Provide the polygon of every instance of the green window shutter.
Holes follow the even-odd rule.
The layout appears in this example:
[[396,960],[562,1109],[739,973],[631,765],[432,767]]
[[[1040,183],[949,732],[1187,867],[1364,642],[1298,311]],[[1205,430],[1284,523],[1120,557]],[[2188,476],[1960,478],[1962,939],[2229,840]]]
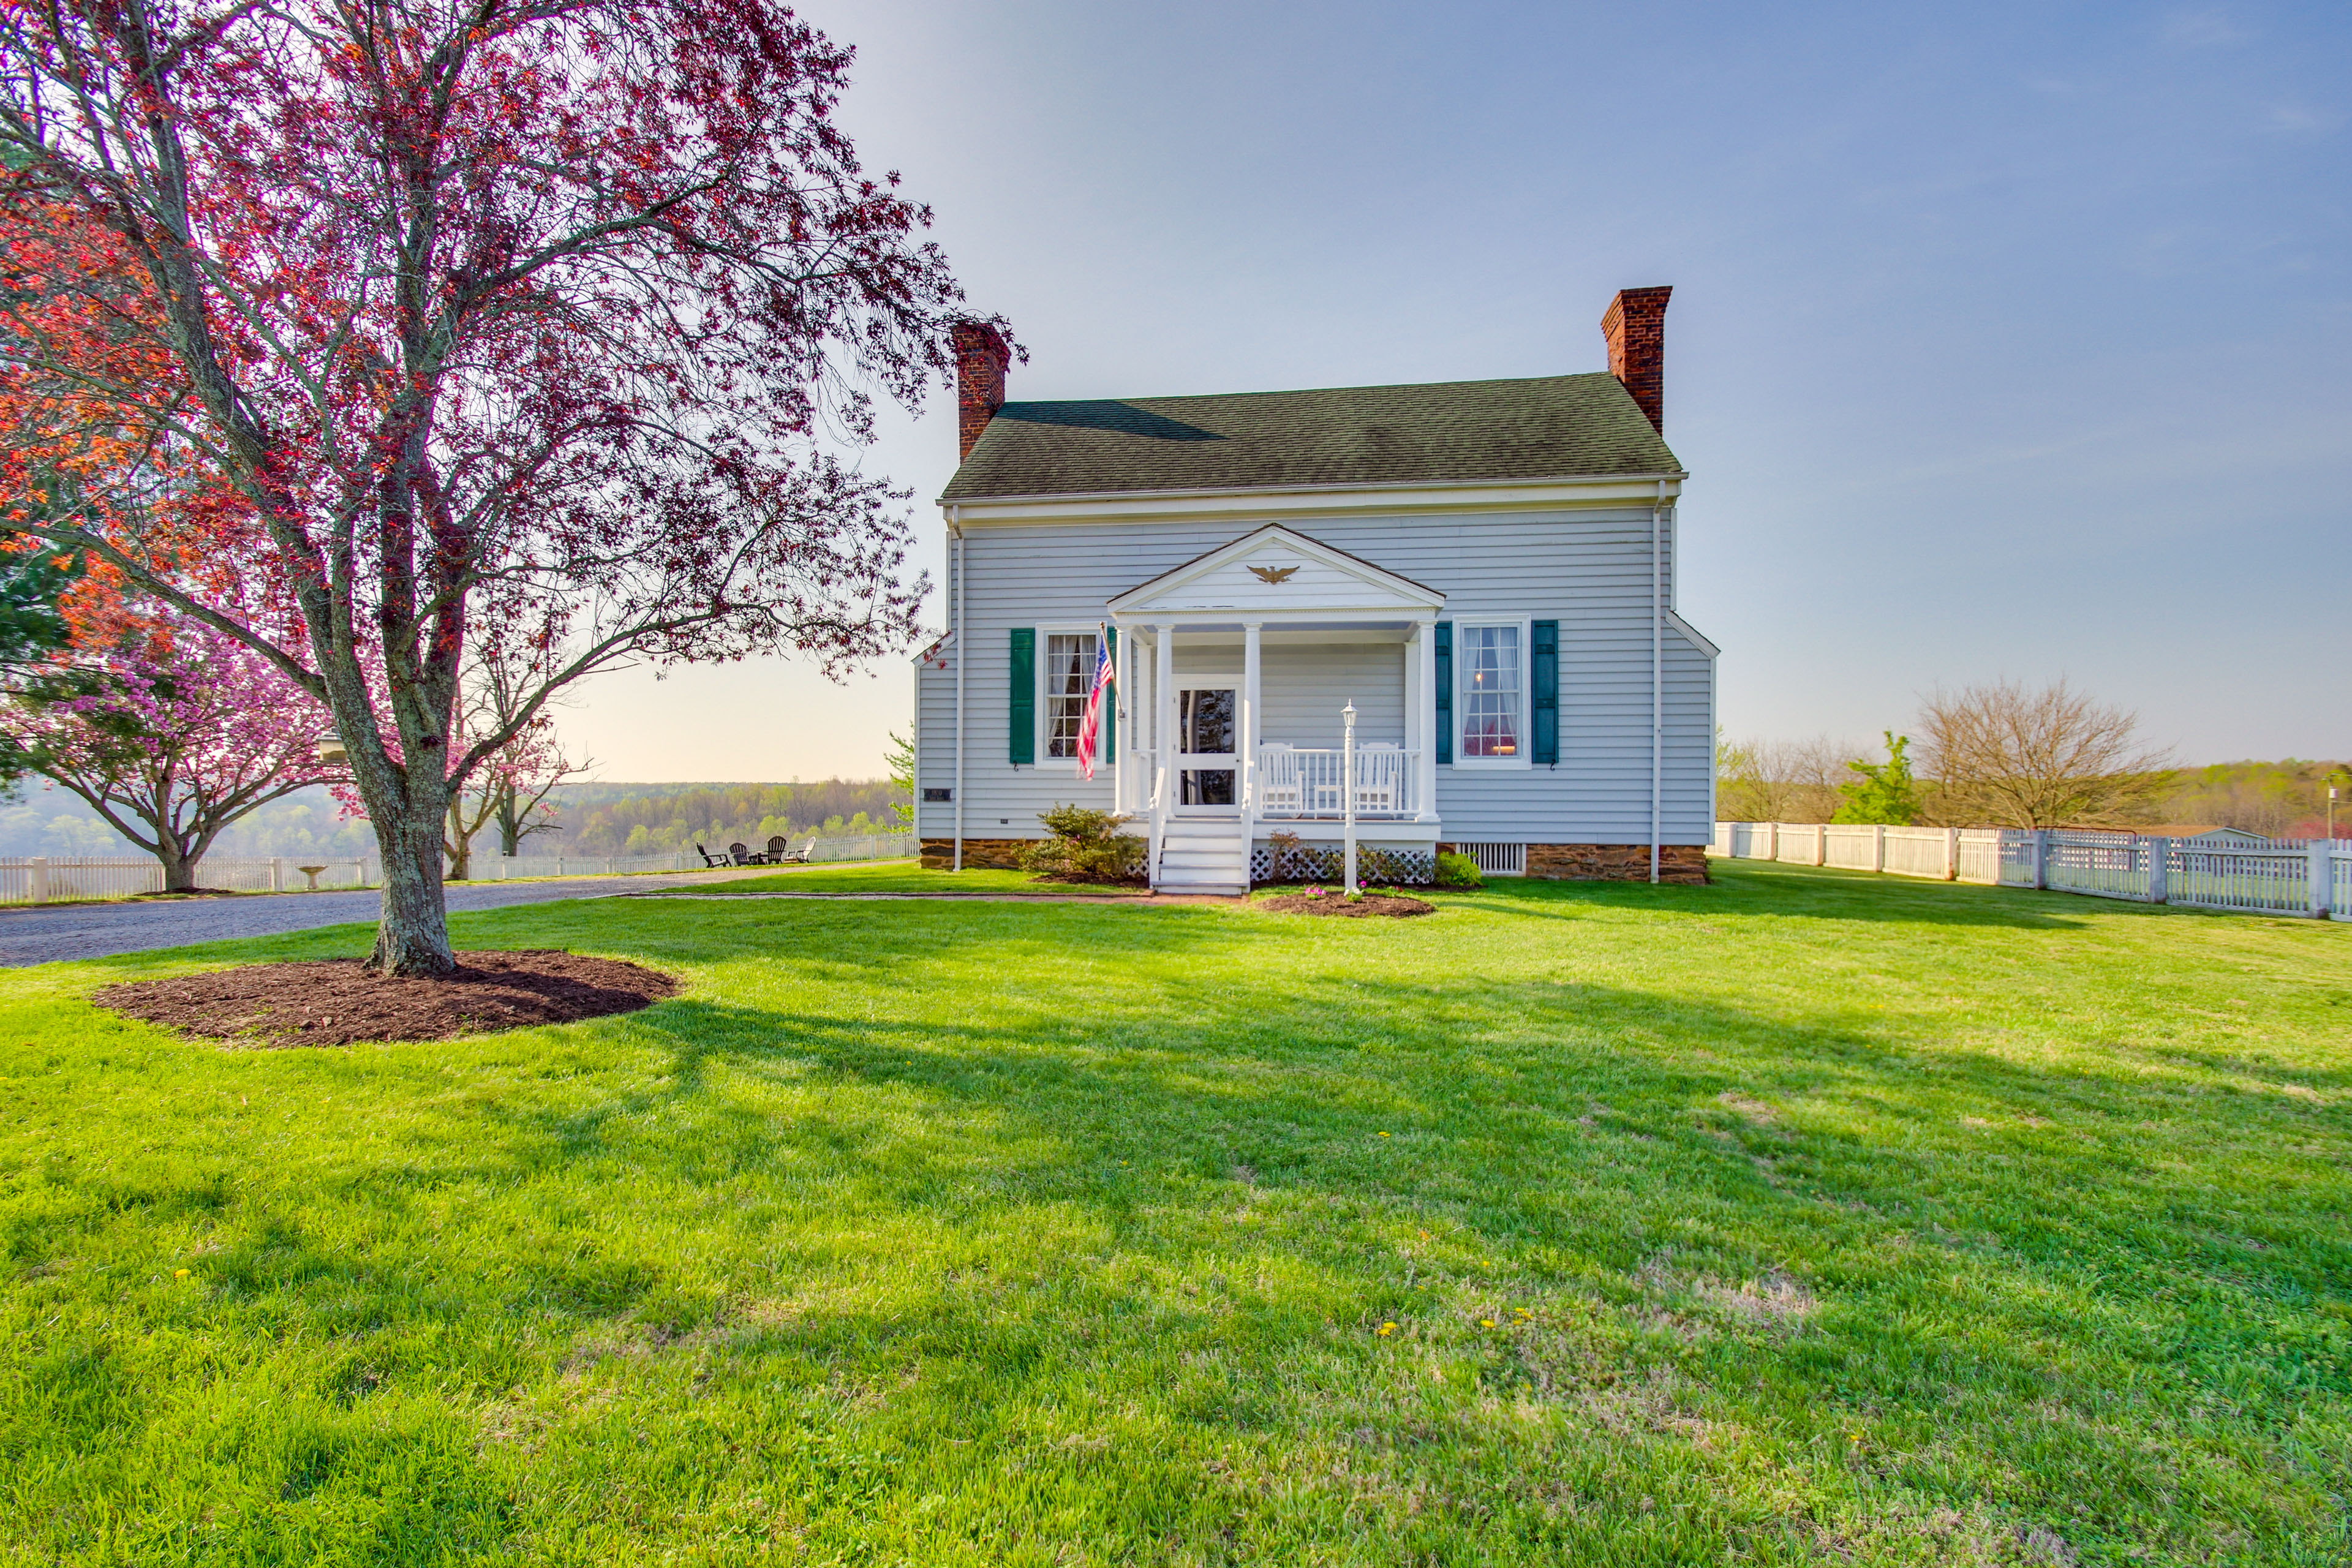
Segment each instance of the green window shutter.
[[1453,623],[1439,622],[1434,625],[1434,672],[1435,762],[1442,766],[1453,763],[1454,733],[1454,714]]
[[1009,759],[1014,765],[1034,764],[1035,755],[1036,638],[1035,628],[1013,628],[1010,632],[1010,685]]
[[1532,761],[1536,765],[1555,764],[1559,762],[1559,623],[1555,620],[1538,620],[1531,623]]
[[[1118,705],[1123,695],[1123,688],[1115,680],[1113,689],[1105,695],[1100,721],[1098,757],[1104,760],[1116,759],[1116,716]],[[1112,658],[1115,671],[1118,650],[1116,628],[1106,626],[1103,634],[1105,645]]]

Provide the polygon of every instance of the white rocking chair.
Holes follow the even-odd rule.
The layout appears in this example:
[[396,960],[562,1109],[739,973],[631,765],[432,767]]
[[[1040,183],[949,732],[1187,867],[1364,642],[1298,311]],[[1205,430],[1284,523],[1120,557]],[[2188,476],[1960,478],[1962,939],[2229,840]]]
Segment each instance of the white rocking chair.
[[1303,809],[1303,797],[1294,747],[1286,743],[1268,742],[1260,747],[1259,810],[1268,816],[1298,816]]

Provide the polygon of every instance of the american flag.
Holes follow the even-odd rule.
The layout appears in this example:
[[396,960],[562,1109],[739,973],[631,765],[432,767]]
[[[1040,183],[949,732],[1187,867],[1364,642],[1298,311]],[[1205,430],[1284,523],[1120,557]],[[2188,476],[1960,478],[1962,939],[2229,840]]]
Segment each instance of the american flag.
[[1112,660],[1107,629],[1098,626],[1097,666],[1082,718],[1076,743],[1078,770],[1081,777],[1091,780],[1094,774],[1103,707],[1108,690],[1115,683],[1115,667]]

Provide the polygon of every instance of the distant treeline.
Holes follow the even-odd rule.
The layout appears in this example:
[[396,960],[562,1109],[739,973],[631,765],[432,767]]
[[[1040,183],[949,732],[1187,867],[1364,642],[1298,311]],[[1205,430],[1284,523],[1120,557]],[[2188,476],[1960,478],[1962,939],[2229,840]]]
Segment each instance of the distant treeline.
[[[2319,837],[2327,830],[2326,793],[2331,780],[2343,791],[2335,816],[2337,836],[2352,836],[2352,763],[2287,759],[2276,761],[2238,761],[2196,767],[2160,769],[2137,775],[2111,806],[2083,824],[2124,828],[2181,826],[2229,826],[2284,839]],[[1718,781],[1717,814],[1726,820],[1829,822],[1842,802],[1840,787],[1855,780],[1845,763],[1853,757],[1878,759],[1885,752],[1818,738],[1801,742],[1769,742],[1726,747]],[[1917,780],[1921,822],[1939,826],[1982,826],[1981,814],[1949,799],[1934,776]]]
[[[320,860],[372,855],[376,846],[370,823],[342,816],[339,805],[325,788],[312,786],[266,805],[224,830],[212,853],[226,858],[281,856]],[[77,796],[36,776],[21,781],[14,796],[0,801],[0,856],[118,857],[145,853],[120,835]]]
[[[583,784],[558,790],[553,825],[524,839],[524,854],[654,855],[704,842],[716,851],[733,840],[761,845],[769,837],[825,833],[857,834],[894,831],[890,808],[896,792],[888,781],[829,781],[803,784]],[[325,788],[304,790],[262,808],[225,831],[215,851],[221,856],[341,857],[373,854],[373,832],[367,820],[344,818]],[[0,800],[0,855],[116,856],[141,853],[75,796],[35,778],[25,782],[14,799]],[[477,842],[477,856],[496,853],[494,833]]]
[[836,779],[814,783],[667,784],[593,784],[563,787],[554,795],[557,826],[526,839],[526,854],[654,855],[703,843],[716,850],[733,841],[758,846],[772,836],[895,832],[892,805],[906,799],[887,780],[853,781]]
[[2352,763],[2290,759],[2274,762],[2243,761],[2172,771],[2155,798],[2155,815],[2165,823],[2223,825],[2283,838],[2317,837],[2326,831],[2326,789],[2332,779],[2342,793],[2334,816],[2338,836],[2345,835],[2352,819]]

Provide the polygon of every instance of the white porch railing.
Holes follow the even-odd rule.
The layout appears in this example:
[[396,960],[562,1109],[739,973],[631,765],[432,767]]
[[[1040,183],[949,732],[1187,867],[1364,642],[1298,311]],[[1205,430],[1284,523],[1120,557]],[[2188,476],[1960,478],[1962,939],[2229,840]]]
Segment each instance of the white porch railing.
[[[1261,819],[1340,818],[1345,813],[1345,757],[1339,749],[1301,749],[1277,743],[1262,746],[1257,752],[1254,806]],[[1355,755],[1356,815],[1359,818],[1389,819],[1415,816],[1421,809],[1414,783],[1419,751],[1376,743],[1359,747]]]

